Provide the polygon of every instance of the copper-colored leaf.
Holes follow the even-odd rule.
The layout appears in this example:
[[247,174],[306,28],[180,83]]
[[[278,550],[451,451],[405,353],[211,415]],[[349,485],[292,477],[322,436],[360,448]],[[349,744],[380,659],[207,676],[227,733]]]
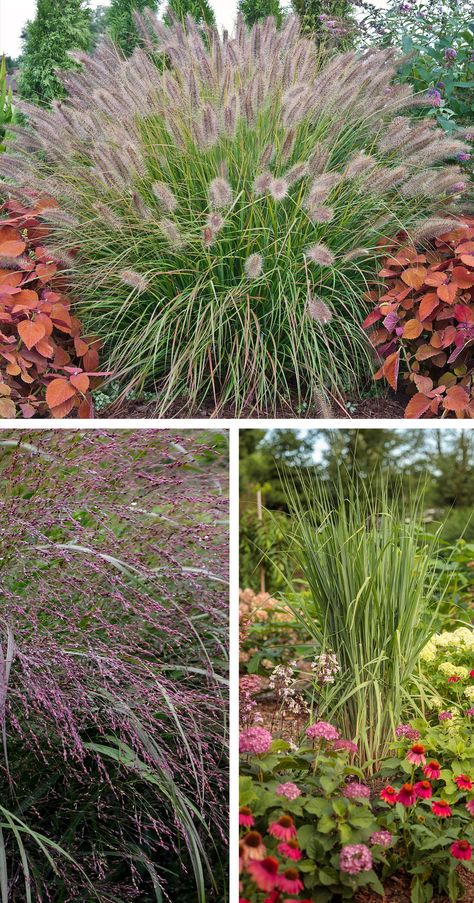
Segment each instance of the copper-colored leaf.
[[82,365],[86,371],[96,371],[99,366],[99,356],[96,350],[91,349],[83,356]]
[[6,241],[0,244],[0,257],[19,257],[24,251],[26,247],[26,242],[19,240],[13,240],[11,241]]
[[425,283],[431,286],[438,287],[444,284],[447,280],[447,274],[443,272],[432,271],[426,276]]
[[457,266],[453,268],[452,275],[452,281],[456,283],[460,288],[469,288],[474,286],[474,272],[472,272],[466,268],[461,266]]
[[462,263],[467,265],[468,266],[474,267],[474,255],[470,254],[460,254],[459,256]]
[[410,400],[405,410],[404,415],[405,419],[416,419],[420,417],[429,409],[432,402],[431,398],[421,393],[416,393]]
[[16,406],[14,402],[9,398],[5,397],[0,397],[0,418],[5,419],[11,419],[15,418],[16,414]]
[[433,311],[439,304],[439,300],[437,294],[433,291],[422,296],[420,301],[419,308],[419,316],[421,320],[425,320]]
[[18,325],[18,332],[22,340],[28,349],[31,350],[46,334],[46,332],[44,324],[40,322],[28,320],[23,320]]
[[[50,409],[56,408],[63,404],[76,395],[76,389],[70,384],[69,380],[61,378],[54,378],[48,385],[46,391],[46,401]],[[58,416],[65,416],[61,414]]]
[[83,373],[79,373],[70,377],[70,381],[72,385],[82,393],[84,394],[88,391],[90,383],[89,377]]
[[402,272],[401,279],[408,285],[417,290],[421,288],[424,283],[427,271],[425,267],[411,267]]
[[469,395],[465,388],[459,385],[448,388],[448,389],[442,403],[443,407],[447,410],[458,412],[463,410],[469,405]]
[[405,323],[403,331],[403,337],[409,339],[418,338],[421,334],[423,330],[423,326],[418,319],[410,319]]
[[439,298],[446,303],[451,305],[455,302],[458,290],[458,287],[456,283],[451,282],[451,283],[440,285],[437,289],[437,293]]

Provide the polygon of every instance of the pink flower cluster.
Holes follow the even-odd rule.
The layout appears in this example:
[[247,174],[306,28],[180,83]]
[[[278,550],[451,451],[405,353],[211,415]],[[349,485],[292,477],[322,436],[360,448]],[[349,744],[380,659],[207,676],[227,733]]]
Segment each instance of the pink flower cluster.
[[327,722],[323,721],[319,721],[314,723],[307,728],[306,733],[307,737],[311,739],[324,739],[328,741],[339,740],[339,732],[334,726]]
[[343,796],[350,799],[363,799],[361,798],[370,799],[370,789],[367,785],[354,781],[353,781],[345,785],[342,792]]
[[345,845],[341,850],[339,857],[339,866],[341,871],[351,875],[357,875],[361,872],[370,870],[372,867],[372,854],[368,847],[364,844]]
[[285,782],[287,783],[282,783],[277,786],[275,791],[277,795],[286,797],[287,799],[292,800],[296,799],[297,797],[301,795],[301,792],[297,785],[291,782]]
[[379,845],[386,849],[389,847],[392,842],[393,838],[391,833],[388,830],[382,829],[373,833],[370,838],[370,843],[374,845]]
[[421,735],[419,731],[413,728],[408,724],[399,724],[395,730],[395,734],[398,739],[405,738],[412,741],[420,739]]
[[270,732],[263,728],[259,727],[252,727],[240,733],[239,742],[240,753],[245,754],[250,754],[259,755],[267,753],[272,743],[272,736]]

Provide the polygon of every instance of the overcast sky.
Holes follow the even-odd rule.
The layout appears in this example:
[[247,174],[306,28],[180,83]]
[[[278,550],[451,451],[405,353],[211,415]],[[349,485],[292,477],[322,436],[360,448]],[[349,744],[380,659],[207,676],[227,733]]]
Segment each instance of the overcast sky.
[[[21,32],[27,20],[34,17],[36,5],[36,0],[0,0],[0,52],[15,57],[19,55],[21,46],[20,39]],[[232,27],[235,15],[237,0],[209,0],[215,11],[218,24],[228,28]],[[95,8],[100,5],[107,6],[110,0],[90,0],[90,7]],[[163,0],[162,6],[166,5]]]

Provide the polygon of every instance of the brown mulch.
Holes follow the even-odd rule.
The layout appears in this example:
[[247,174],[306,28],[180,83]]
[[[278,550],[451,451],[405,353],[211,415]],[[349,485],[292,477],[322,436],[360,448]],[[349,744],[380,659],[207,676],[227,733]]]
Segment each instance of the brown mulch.
[[[385,394],[363,399],[349,398],[343,403],[333,405],[334,410],[333,415],[336,419],[402,419],[407,400],[401,399],[388,390]],[[184,397],[173,404],[166,414],[167,419],[181,418],[226,419],[236,419],[235,411],[231,405],[226,405],[217,411],[213,402],[209,400],[190,410]],[[318,406],[307,407],[304,411],[299,410],[296,397],[291,405],[279,405],[275,411],[255,413],[250,406],[241,412],[238,419],[321,419],[321,412]],[[116,402],[101,411],[101,417],[112,418],[152,418],[156,416],[154,402],[126,401]]]
[[[382,898],[376,893],[367,889],[360,890],[354,896],[355,903],[391,903],[410,903],[410,876],[400,873],[386,881],[384,887],[384,897]],[[461,866],[458,866],[458,874],[464,888],[464,893],[459,903],[474,903],[474,874]],[[449,903],[449,897],[437,895],[433,897],[433,903]]]

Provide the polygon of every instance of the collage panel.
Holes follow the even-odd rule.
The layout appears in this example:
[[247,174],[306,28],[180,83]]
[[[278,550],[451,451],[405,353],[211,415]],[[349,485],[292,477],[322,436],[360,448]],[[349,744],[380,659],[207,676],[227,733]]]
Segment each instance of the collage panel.
[[3,903],[67,903],[150,903],[183,899],[197,903],[228,903],[228,884],[228,437],[224,431],[100,430],[1,430],[0,434],[0,524],[1,546],[0,646],[1,797],[0,814],[0,898]]
[[168,0],[21,0],[0,2],[0,221],[0,416],[10,418],[310,418],[335,419],[471,418],[473,414],[474,230],[472,182],[474,131],[474,30],[471,0],[409,0]]
[[470,901],[473,889],[474,805],[474,433],[467,429],[300,429],[241,430],[240,455],[240,798],[239,821],[240,903],[328,903],[332,901]]

